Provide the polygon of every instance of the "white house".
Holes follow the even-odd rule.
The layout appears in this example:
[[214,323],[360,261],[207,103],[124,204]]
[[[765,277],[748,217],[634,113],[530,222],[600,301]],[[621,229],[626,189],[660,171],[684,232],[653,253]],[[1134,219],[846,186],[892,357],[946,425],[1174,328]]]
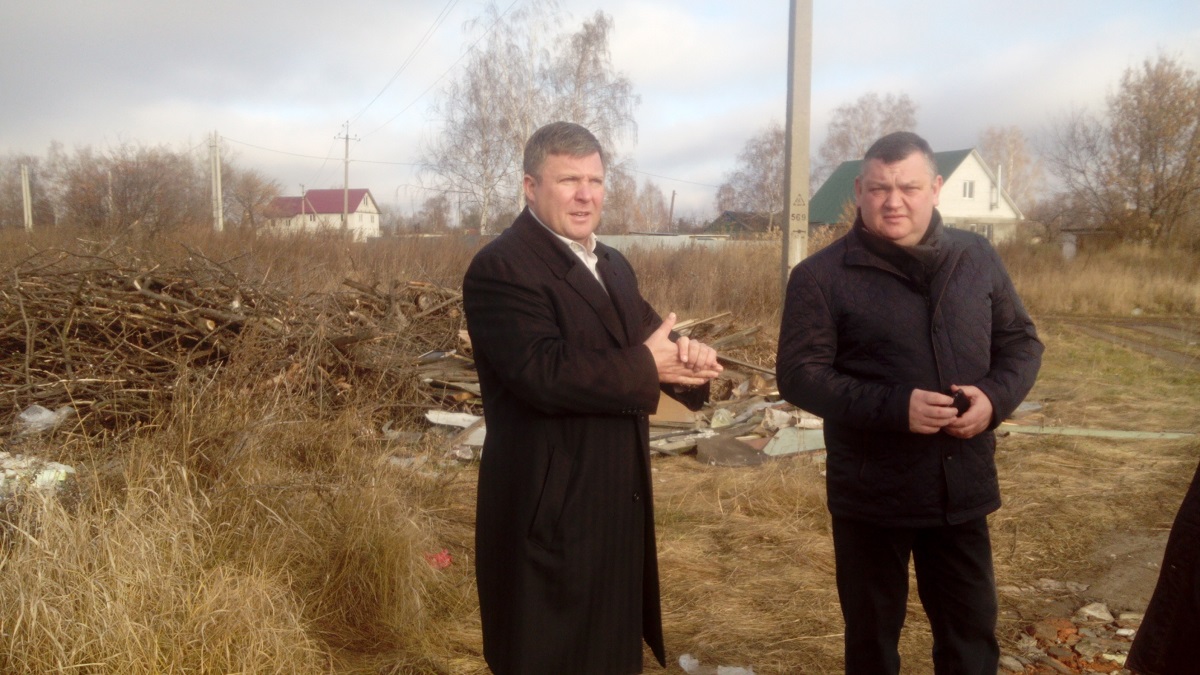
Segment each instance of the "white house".
[[[984,162],[976,150],[968,149],[935,153],[934,157],[943,180],[938,209],[946,226],[979,232],[994,243],[1015,237],[1017,224],[1024,216],[1003,188],[996,176]],[[854,181],[861,171],[862,160],[843,162],[815,193],[810,204],[809,220],[811,225],[831,225],[840,222],[848,203],[852,206],[854,202]]]
[[269,207],[270,227],[281,232],[341,232],[344,205],[347,214],[345,229],[361,240],[380,236],[380,213],[377,203],[368,189],[317,189],[305,191],[302,197],[277,197]]

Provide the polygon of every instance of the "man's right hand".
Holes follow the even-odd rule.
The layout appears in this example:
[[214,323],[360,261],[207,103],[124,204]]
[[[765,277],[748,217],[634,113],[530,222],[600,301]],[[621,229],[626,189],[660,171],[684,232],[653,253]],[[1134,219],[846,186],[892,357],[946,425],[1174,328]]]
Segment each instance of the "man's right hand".
[[909,414],[909,427],[911,432],[923,434],[935,434],[955,420],[958,414],[957,410],[953,405],[953,397],[938,392],[914,389],[910,397]]
[[[644,343],[650,350],[655,362],[660,382],[665,383],[692,385],[701,385],[717,377],[724,368],[717,363],[716,351],[698,341],[690,340],[682,346],[671,340],[669,335],[678,318],[672,311]],[[681,358],[681,352],[687,356]]]

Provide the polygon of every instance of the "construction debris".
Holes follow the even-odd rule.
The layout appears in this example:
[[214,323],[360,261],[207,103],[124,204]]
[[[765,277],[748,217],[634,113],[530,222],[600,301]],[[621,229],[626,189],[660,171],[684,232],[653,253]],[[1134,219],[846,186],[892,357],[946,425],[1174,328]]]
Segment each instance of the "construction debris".
[[1015,652],[1002,654],[1000,673],[1026,673],[1040,675],[1063,673],[1112,673],[1116,675],[1130,675],[1124,666],[1130,647],[1143,618],[1141,613],[1123,612],[1114,617],[1107,606],[1102,603],[1093,602],[1083,606],[1071,617],[1055,617],[1043,619],[1025,627],[1024,634],[1017,642]]
[[24,490],[31,489],[43,492],[52,492],[64,490],[74,478],[76,473],[73,467],[35,457],[11,454],[7,452],[0,452],[0,500],[8,498]]

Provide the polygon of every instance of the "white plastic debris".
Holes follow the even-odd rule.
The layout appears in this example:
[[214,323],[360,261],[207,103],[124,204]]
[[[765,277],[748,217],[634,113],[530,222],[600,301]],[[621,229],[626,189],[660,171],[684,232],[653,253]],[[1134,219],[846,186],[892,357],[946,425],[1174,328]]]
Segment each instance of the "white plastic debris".
[[55,410],[51,410],[40,405],[33,404],[17,415],[17,435],[26,435],[51,430],[62,424],[64,420],[75,412],[74,408],[69,405],[65,405]]
[[682,669],[689,675],[715,675],[716,669],[712,667],[706,667],[702,666],[698,659],[691,655],[684,653],[679,658],[679,663]]
[[679,658],[680,665],[687,675],[755,675],[753,668],[730,666],[706,666],[701,664],[699,660],[690,654],[682,654]]
[[712,415],[709,426],[713,429],[718,429],[728,427],[734,423],[734,416],[733,412],[726,408],[722,408],[715,411]]
[[73,467],[54,462],[48,462],[40,458],[12,455],[6,452],[0,452],[0,499],[27,488],[31,488],[42,491],[50,491],[63,488],[76,473]]
[[1077,615],[1087,621],[1098,621],[1104,623],[1109,623],[1115,620],[1106,604],[1096,602],[1085,605],[1077,611]]
[[482,419],[482,417],[466,413],[462,413],[437,410],[428,410],[425,415],[426,419],[434,424],[460,427],[464,428],[469,427]]

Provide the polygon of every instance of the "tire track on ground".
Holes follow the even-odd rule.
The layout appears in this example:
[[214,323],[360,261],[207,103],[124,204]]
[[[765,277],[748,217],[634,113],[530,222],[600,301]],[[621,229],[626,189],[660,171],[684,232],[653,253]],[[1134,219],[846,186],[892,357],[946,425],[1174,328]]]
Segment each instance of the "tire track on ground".
[[[1073,321],[1069,325],[1094,338],[1102,340],[1142,353],[1149,355],[1176,366],[1200,372],[1200,360],[1193,356],[1154,345],[1110,333],[1095,326]],[[1143,326],[1135,326],[1144,330]]]

